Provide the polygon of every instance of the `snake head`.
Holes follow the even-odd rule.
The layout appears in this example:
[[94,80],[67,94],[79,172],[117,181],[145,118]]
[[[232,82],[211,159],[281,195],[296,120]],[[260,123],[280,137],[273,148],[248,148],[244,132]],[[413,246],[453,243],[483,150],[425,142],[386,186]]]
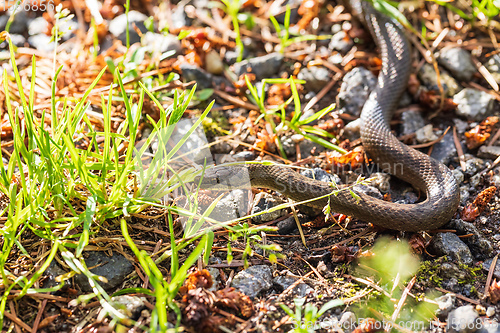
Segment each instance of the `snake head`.
[[222,165],[209,168],[205,170],[204,174],[195,177],[195,183],[200,184],[200,187],[204,189],[221,190],[226,190],[247,188],[251,187],[248,169],[245,165],[234,165],[226,166]]

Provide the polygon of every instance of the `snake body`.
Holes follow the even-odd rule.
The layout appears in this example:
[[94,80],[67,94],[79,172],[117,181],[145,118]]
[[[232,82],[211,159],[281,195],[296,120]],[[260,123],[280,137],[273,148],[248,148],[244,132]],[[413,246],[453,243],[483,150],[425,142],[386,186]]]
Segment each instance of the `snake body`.
[[[426,200],[415,204],[401,204],[383,201],[363,193],[358,193],[359,199],[354,198],[347,190],[309,203],[310,206],[321,208],[329,203],[332,211],[344,214],[391,229],[407,231],[420,231],[438,228],[451,219],[458,206],[459,200],[459,190],[454,176],[447,167],[434,159],[402,143],[391,133],[389,122],[401,95],[406,88],[411,68],[410,48],[402,28],[398,23],[377,11],[365,1],[359,1],[352,5],[363,17],[380,50],[382,65],[376,88],[372,92],[362,110],[361,117],[361,137],[365,151],[378,164],[381,169],[411,184],[418,190],[426,194]],[[285,166],[274,164],[244,164],[246,165],[218,166],[208,170],[201,181],[202,187],[220,189],[248,187],[248,185],[275,190],[296,201],[301,201],[328,195],[334,190],[328,183],[307,178]]]

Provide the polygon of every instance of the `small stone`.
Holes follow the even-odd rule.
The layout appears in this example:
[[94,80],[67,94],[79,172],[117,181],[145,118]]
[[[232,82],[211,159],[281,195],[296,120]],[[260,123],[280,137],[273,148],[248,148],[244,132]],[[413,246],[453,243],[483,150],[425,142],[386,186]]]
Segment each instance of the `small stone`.
[[146,308],[145,298],[141,297],[126,295],[121,295],[119,296],[115,296],[111,298],[110,304],[122,314],[125,316],[135,320],[139,319],[142,310]]
[[339,108],[348,113],[355,116],[359,116],[362,108],[370,93],[376,87],[377,80],[374,74],[370,71],[362,67],[356,67],[349,72],[344,76],[338,96],[339,102]]
[[457,133],[462,134],[466,131],[469,125],[468,122],[465,121],[458,118],[454,118],[453,121],[457,130]]
[[207,72],[208,72],[215,75],[219,75],[223,72],[224,68],[224,65],[220,56],[218,52],[214,50],[211,50],[210,52],[206,54],[206,59],[205,57],[206,64],[206,68]]
[[[25,46],[26,40],[26,39],[23,35],[15,34],[10,34],[10,37],[13,44],[14,45],[17,47],[21,47]],[[8,43],[7,41],[3,41],[0,45],[0,49],[5,49],[8,47]]]
[[233,67],[234,72],[238,77],[243,74],[248,73],[248,70],[255,74],[257,80],[271,77],[275,74],[279,72],[279,69],[283,61],[283,55],[279,53],[273,53],[263,56],[254,58],[247,60],[242,61],[234,64]]
[[477,156],[481,158],[495,160],[499,155],[500,157],[500,146],[490,146],[484,145],[479,148]]
[[42,15],[32,20],[31,21],[28,26],[28,34],[31,36],[39,34],[44,34],[48,31],[49,27],[49,24]]
[[327,59],[328,61],[329,62],[335,65],[337,65],[341,64],[343,60],[343,56],[339,53],[335,53],[332,55]]
[[50,264],[43,274],[44,277],[42,287],[45,288],[51,288],[60,284],[62,282],[57,282],[56,279],[59,276],[66,274],[67,272],[63,270],[55,260],[50,263]]
[[48,52],[52,52],[54,50],[55,44],[52,40],[51,42],[51,37],[44,34],[39,34],[28,37],[28,43],[34,48],[40,51]]
[[[84,259],[87,267],[93,267],[89,269],[92,273],[106,278],[107,282],[97,281],[107,291],[112,290],[119,286],[124,280],[126,276],[134,270],[133,264],[122,255],[114,251],[112,256],[107,255],[101,251],[94,251],[90,252],[84,252]],[[92,288],[89,283],[88,278],[83,274],[77,274],[74,278],[77,285],[85,292],[91,292]]]
[[[487,259],[489,260],[485,260],[482,264],[482,268],[485,272],[489,272],[493,259]],[[498,280],[500,280],[500,261],[497,261],[497,263],[494,269],[493,276]]]
[[419,112],[415,110],[407,110],[409,111],[405,111],[401,114],[402,128],[402,135],[409,135],[414,133],[419,129],[424,127],[425,126],[425,122],[420,112]]
[[[144,24],[148,17],[141,12],[132,10],[128,14],[128,22],[129,40],[131,45],[135,43],[140,42],[140,38],[139,34],[135,31],[134,24],[142,33],[146,33],[148,31]],[[121,41],[123,45],[126,45],[127,15],[125,14],[121,14],[110,21],[109,26],[109,32],[114,36]]]
[[448,315],[447,324],[447,332],[452,333],[471,333],[475,332],[479,329],[480,325],[478,325],[479,315],[470,304],[465,306],[462,306],[454,310]]
[[435,300],[438,304],[438,309],[436,312],[436,316],[437,316],[442,319],[446,318],[451,311],[452,311],[455,306],[456,297],[452,294],[446,294],[442,296],[435,299]]
[[[310,294],[314,293],[314,289],[312,288],[308,285],[304,283],[299,283],[299,284],[295,286],[292,290],[292,292],[295,296],[300,297],[304,297]],[[275,278],[274,277],[273,282],[276,284],[280,286],[280,287],[283,291],[285,290],[293,284],[297,279],[292,277],[286,276],[279,276]]]
[[470,81],[476,72],[476,68],[472,61],[471,54],[464,49],[456,47],[457,48],[449,48],[442,51],[438,59],[439,63],[447,69],[458,79],[462,81]]
[[344,54],[346,53],[352,48],[353,42],[345,31],[342,30],[337,32],[333,35],[329,44],[328,47],[329,50],[335,50],[340,52]]
[[464,173],[470,177],[474,175],[484,168],[484,166],[485,162],[481,159],[472,157],[466,160]]
[[500,83],[500,53],[497,53],[492,56],[489,59],[486,65],[486,67],[497,83]]
[[457,169],[453,169],[452,172],[452,173],[456,180],[459,185],[464,181],[464,175],[461,170]]
[[425,143],[433,141],[437,139],[438,137],[434,133],[432,124],[429,124],[425,126],[416,131],[416,138],[417,142],[421,143]]
[[141,45],[147,47],[149,52],[162,54],[168,51],[175,51],[175,53],[179,53],[183,50],[180,42],[176,35],[155,33],[149,31],[142,36]]
[[[418,75],[424,86],[429,90],[435,91],[439,91],[439,87],[437,81],[437,76],[436,72],[431,64],[425,63],[421,68],[418,73]],[[440,75],[441,85],[443,89],[444,93],[446,97],[450,97],[456,94],[461,88],[455,79],[448,74],[445,70],[440,70]]]
[[303,67],[298,74],[297,79],[306,81],[305,88],[313,91],[318,92],[328,84],[331,80],[331,76],[329,71],[323,67],[314,66],[310,67]]
[[350,122],[346,125],[344,126],[343,131],[343,136],[352,141],[356,140],[356,139],[360,138],[360,130],[361,124],[362,122],[360,118]]
[[264,265],[256,265],[248,268],[236,274],[231,284],[235,288],[249,297],[254,298],[262,292],[267,290],[272,287],[272,271],[268,266]]
[[187,64],[188,63],[180,65],[180,69],[181,69],[184,82],[196,81],[197,85],[197,90],[206,89],[212,87],[212,75],[201,68],[195,65]]
[[495,315],[496,312],[494,307],[490,306],[486,309],[486,313],[485,313],[487,317],[491,317]]
[[493,109],[494,103],[494,97],[487,93],[486,92],[471,88],[465,88],[460,92],[453,97],[453,102],[457,104],[457,115],[464,117],[469,120],[480,121],[489,116],[490,116]]
[[247,209],[246,205],[247,199],[247,193],[241,189],[233,190],[219,200],[212,212],[211,211],[210,217],[218,221],[223,222],[229,221],[244,216]]
[[310,140],[304,140],[299,143],[299,146],[301,153],[303,159],[313,155],[313,154],[316,155],[326,150],[326,148],[320,144],[313,142]]
[[357,324],[357,320],[356,316],[353,312],[349,311],[345,311],[347,312],[343,313],[339,321],[339,325],[342,330],[347,333],[350,333],[356,329]]
[[[282,200],[268,193],[264,192],[260,192],[255,196],[254,201],[252,205],[251,215],[263,212],[268,210],[283,203]],[[260,215],[252,217],[252,221],[258,224],[278,219],[284,211],[283,209],[280,209],[269,212],[266,212]]]
[[295,143],[299,143],[304,140],[304,136],[300,134],[295,134],[291,136],[292,141]]
[[332,182],[338,185],[342,184],[341,183],[341,180],[339,176],[335,174],[331,174],[320,168],[315,168],[313,169],[309,169],[301,171],[301,174],[309,178],[314,179],[319,181],[331,183]]
[[432,151],[431,156],[445,165],[449,164],[452,159],[456,156],[456,147],[454,141],[452,132],[448,132],[441,141],[434,144],[434,148]]
[[370,177],[371,181],[370,184],[379,190],[383,193],[388,193],[390,190],[390,181],[391,177],[390,174],[385,173],[381,172],[376,172],[378,173],[371,174]]
[[255,158],[255,153],[252,151],[243,151],[233,155],[234,160],[237,161],[253,161]]
[[452,260],[461,262],[467,265],[471,265],[473,262],[473,258],[471,252],[467,246],[456,234],[452,233],[437,233],[432,239],[429,248],[430,251],[440,256],[446,255]]
[[[218,279],[220,275],[220,270],[213,267],[208,267],[206,268],[210,274],[212,281],[213,284],[212,285],[208,290],[215,292],[220,289]],[[218,257],[217,260],[218,258],[220,262],[220,260]]]
[[[22,9],[22,2],[21,7],[15,15],[14,19],[11,24],[9,29],[9,33],[16,34],[21,34],[19,35],[25,34],[26,30],[28,30],[28,18],[27,11]],[[0,31],[5,29],[7,23],[11,16],[13,11],[10,8],[6,14],[0,16]],[[0,7],[0,8],[5,9],[5,3],[2,3],[4,7]]]
[[383,200],[383,196],[377,188],[373,186],[359,184],[352,187],[353,191],[360,194],[364,194],[378,199]]

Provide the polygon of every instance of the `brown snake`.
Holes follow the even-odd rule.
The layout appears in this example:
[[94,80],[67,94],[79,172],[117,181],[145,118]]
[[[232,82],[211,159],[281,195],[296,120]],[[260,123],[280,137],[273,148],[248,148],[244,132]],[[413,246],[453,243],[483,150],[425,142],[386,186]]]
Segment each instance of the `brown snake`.
[[[401,25],[377,11],[365,1],[351,4],[361,12],[380,50],[382,61],[382,67],[376,87],[369,97],[362,110],[361,117],[361,138],[366,152],[383,170],[413,185],[415,189],[426,193],[426,200],[415,204],[401,204],[384,201],[359,192],[359,202],[347,191],[311,202],[310,206],[321,208],[330,203],[332,211],[345,214],[387,228],[406,231],[418,231],[434,229],[449,221],[457,209],[459,201],[459,191],[455,178],[447,167],[429,156],[403,144],[390,132],[389,121],[402,93],[406,88],[411,68],[410,48]],[[330,184],[305,177],[287,167],[276,165],[244,164],[246,165],[219,166],[207,170],[201,182],[203,188],[222,189],[249,187],[248,178],[252,187],[259,187],[275,190],[296,201],[302,201],[330,194],[333,189]]]

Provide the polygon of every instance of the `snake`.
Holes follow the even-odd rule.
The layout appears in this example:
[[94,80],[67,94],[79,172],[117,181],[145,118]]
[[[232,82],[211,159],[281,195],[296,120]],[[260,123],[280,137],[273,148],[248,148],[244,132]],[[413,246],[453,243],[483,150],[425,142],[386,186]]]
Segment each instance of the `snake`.
[[375,88],[371,92],[361,111],[360,137],[366,154],[384,171],[410,184],[420,193],[425,193],[425,200],[409,204],[386,201],[355,190],[356,196],[347,190],[334,191],[331,183],[309,178],[282,164],[261,164],[248,162],[238,165],[220,165],[207,169],[201,178],[197,178],[202,188],[221,190],[254,187],[274,190],[297,202],[320,198],[306,205],[321,209],[330,204],[331,211],[347,215],[389,229],[413,232],[437,229],[450,220],[456,212],[460,201],[459,189],[455,178],[449,168],[435,159],[400,142],[391,131],[389,122],[408,83],[411,67],[410,45],[400,23],[377,10],[366,1],[350,0],[353,11],[368,28],[380,52],[382,63]]

